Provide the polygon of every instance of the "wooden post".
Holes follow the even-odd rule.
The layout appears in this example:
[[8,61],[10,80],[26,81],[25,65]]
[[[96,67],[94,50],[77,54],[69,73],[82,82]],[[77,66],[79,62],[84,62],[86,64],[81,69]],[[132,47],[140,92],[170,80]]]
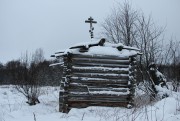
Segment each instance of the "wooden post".
[[66,54],[68,55],[65,55],[63,59],[64,63],[63,72],[63,77],[61,83],[59,97],[59,111],[64,113],[68,113],[69,112],[68,103],[68,90],[70,81],[71,73],[71,66],[72,68],[71,61],[71,54]]
[[134,105],[134,99],[135,93],[136,79],[136,58],[133,56],[130,57],[129,72],[129,84],[128,82],[129,86],[129,90],[130,92],[128,100],[129,100],[129,103],[127,107],[130,108]]

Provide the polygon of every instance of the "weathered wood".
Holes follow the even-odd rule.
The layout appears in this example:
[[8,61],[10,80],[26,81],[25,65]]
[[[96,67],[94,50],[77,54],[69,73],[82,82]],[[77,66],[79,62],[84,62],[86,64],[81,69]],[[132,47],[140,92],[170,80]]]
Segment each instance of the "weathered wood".
[[100,88],[93,86],[94,87],[90,86],[92,87],[88,87],[89,91],[107,91],[120,92],[126,92],[130,89],[126,88],[112,88],[110,87],[106,88],[100,87]]
[[86,83],[88,82],[84,83],[77,83],[80,84],[85,85],[89,87],[92,86],[98,87],[99,88],[103,87],[108,88],[108,87],[115,88],[128,88],[128,83],[126,80],[126,83],[122,84],[124,83],[120,84],[117,84],[113,83],[115,84],[107,83],[102,83],[104,82],[98,83],[90,83],[92,82]]
[[107,55],[92,55],[78,54],[74,54],[73,53],[72,58],[87,58],[92,59],[90,58],[101,59],[105,59],[118,60],[125,60],[129,59],[129,56],[123,57],[119,56]]
[[111,73],[118,74],[128,74],[129,73],[129,69],[127,68],[112,68],[98,67],[100,68],[96,67],[79,67],[73,66],[72,69],[72,74],[73,72],[86,73],[108,73],[113,74]]
[[97,78],[93,78],[77,77],[71,77],[70,80],[71,84],[70,82],[70,85],[74,83],[77,84],[77,83],[83,85],[91,86],[102,87],[106,87],[121,88],[126,88],[128,87],[128,83],[127,79],[109,79]]
[[129,63],[130,67],[129,72],[129,78],[130,76],[129,81],[130,83],[129,88],[130,94],[128,98],[129,103],[127,103],[131,105],[131,106],[135,105],[133,103],[134,99],[135,89],[136,84],[135,86],[136,80],[135,74],[136,72],[136,63],[137,65],[136,58],[134,57],[130,57],[130,65]]
[[98,102],[105,103],[117,103],[126,102],[126,103],[130,101],[127,100],[122,98],[122,100],[111,100],[108,98],[107,100],[103,99],[95,98],[97,99],[78,99],[80,100],[76,99],[68,99],[69,104],[73,102],[79,102],[77,101],[82,102],[84,102],[91,103],[89,102],[94,103],[92,102],[96,103]]
[[72,65],[70,64],[71,62],[71,56],[69,55],[65,55],[63,58],[64,63],[63,70],[63,78],[61,82],[62,86],[60,87],[64,89],[63,91],[60,91],[59,98],[59,103],[60,101],[59,106],[59,111],[62,112],[67,113],[69,112],[68,101],[67,89],[69,88],[70,78],[71,69]]
[[128,63],[127,65],[117,64],[107,64],[93,63],[88,63],[82,62],[82,63],[75,61],[77,62],[72,62],[71,64],[75,66],[88,67],[86,66],[95,67],[110,67],[114,68],[112,67],[124,68],[128,68],[129,67]]
[[92,73],[93,74],[89,73],[72,73],[71,76],[74,77],[84,77],[97,78],[112,79],[129,79],[129,78],[128,74],[106,74]]
[[99,85],[100,86],[93,85],[95,86],[88,86],[81,83],[71,83],[68,87],[67,91],[68,90],[70,92],[82,92],[97,91],[106,91],[121,92],[126,92],[130,89],[128,88],[117,88],[109,86],[110,87],[106,86],[106,87]]
[[[115,84],[119,85],[117,84],[128,84],[128,81],[124,79],[121,80],[119,79],[114,80],[116,79],[113,80],[109,79],[110,80],[106,79],[108,80],[92,80],[96,78],[94,78],[90,79],[92,78],[88,78],[88,80],[83,80],[83,76],[82,79],[72,79],[75,77],[72,77],[71,82],[71,83],[75,83],[88,84],[92,83],[99,84],[103,84],[101,85],[105,84],[109,84],[107,85],[113,84],[111,85]],[[79,78],[81,78],[80,76]]]
[[122,106],[126,107],[129,104],[133,104],[135,87],[136,75],[136,57],[124,57],[104,55],[87,55],[84,53],[82,54],[71,54],[64,56],[64,63],[63,76],[64,78],[61,83],[64,90],[64,92],[61,92],[59,100],[60,111],[67,112],[72,108],[79,108],[91,106]]
[[76,82],[77,80],[77,84],[79,82],[85,83],[85,82],[100,83],[109,83],[116,84],[120,84],[123,83],[121,84],[127,83],[128,80],[126,79],[118,79],[120,78],[112,79],[102,78],[98,78],[84,77],[70,77],[71,82]]
[[87,92],[88,93],[80,93],[74,92],[76,93],[71,92],[73,93],[69,93],[68,96],[71,97],[78,97],[76,98],[81,97],[90,97],[103,98],[127,98],[130,96],[128,95],[122,95],[108,94],[91,94]]
[[126,65],[127,64],[128,65],[129,64],[129,60],[114,60],[110,59],[112,60],[106,59],[96,59],[82,58],[72,58],[72,62],[77,63],[96,63],[100,64],[98,63],[103,64],[119,64]]
[[85,85],[69,85],[69,89],[68,87],[67,91],[72,92],[88,92],[88,87]]
[[106,101],[111,102],[118,102],[116,101],[121,102],[127,102],[127,100],[128,96],[121,96],[121,98],[118,98],[114,96],[115,97],[98,97],[94,96],[84,97],[73,97],[69,96],[68,99],[68,101],[89,101],[87,100],[94,102],[98,100],[99,102],[101,99],[101,102],[108,102]]
[[59,95],[59,111],[62,112],[67,113],[68,111],[68,107],[67,106],[68,102],[67,99],[68,99],[66,95],[64,95],[64,92],[60,92]]
[[84,108],[90,106],[102,106],[117,107],[126,107],[128,103],[126,102],[107,102],[109,103],[105,102],[83,102],[77,101],[79,102],[74,101],[74,102],[69,103],[69,107],[70,109],[73,108]]

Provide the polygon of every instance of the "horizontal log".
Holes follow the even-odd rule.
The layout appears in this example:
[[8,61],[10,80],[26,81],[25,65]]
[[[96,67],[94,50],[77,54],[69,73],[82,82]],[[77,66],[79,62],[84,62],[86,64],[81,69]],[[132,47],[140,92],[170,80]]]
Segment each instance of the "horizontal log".
[[77,77],[71,77],[70,80],[70,84],[77,83],[78,83],[82,85],[92,86],[101,87],[110,87],[119,88],[124,87],[124,88],[128,87],[128,81],[130,80],[126,79],[116,79],[118,80],[114,79],[107,79],[97,78],[93,78]]
[[[103,83],[86,83],[88,82],[82,83],[77,83],[83,85],[90,87],[88,86],[94,86],[98,88],[104,87],[107,88],[105,87],[118,88],[129,88],[128,83],[126,80],[126,84],[121,83],[123,84],[117,84],[107,83],[101,82]],[[70,82],[70,84],[71,84],[71,83]]]
[[98,97],[68,97],[68,101],[67,99],[68,102],[75,101],[84,101],[89,102],[87,101],[94,102],[128,102],[128,97],[120,98],[115,98],[117,97],[111,98],[106,97],[108,98],[99,97],[97,98]]
[[73,102],[69,102],[68,105],[69,108],[84,108],[90,106],[102,106],[117,107],[127,107],[128,103],[129,102],[107,102],[109,103],[105,102],[87,102],[89,103],[85,102],[77,101],[78,102],[75,101]]
[[95,83],[103,83],[101,84],[105,83],[120,84],[126,84],[128,80],[129,82],[129,79],[113,79],[99,78],[84,77],[79,77],[81,76],[77,77],[70,77],[70,82],[75,82],[80,83],[78,82],[83,83],[89,82],[88,83],[90,82]]
[[118,100],[105,100],[101,99],[103,100],[98,99],[90,100],[84,100],[86,99],[82,100],[70,99],[68,99],[68,104],[74,103],[77,102],[77,103],[80,102],[78,103],[83,102],[89,104],[95,103],[93,104],[97,103],[95,104],[100,103],[123,103],[121,102],[126,103],[130,102],[127,100],[120,100],[122,101]]
[[115,96],[124,95],[128,95],[131,93],[129,92],[121,92],[107,91],[98,91],[84,92],[74,92],[76,91],[72,92],[72,91],[67,93],[70,93],[68,95],[64,95],[64,96],[75,95],[87,95],[91,96],[98,95],[103,95],[106,96],[104,95],[109,96]]
[[90,104],[86,102],[74,101],[75,102],[70,102],[68,103],[68,107],[69,109],[76,108],[85,108],[89,106],[90,106]]
[[129,66],[129,64],[124,65],[120,64],[104,64],[96,63],[92,63],[78,62],[73,62],[71,64],[74,66],[88,67],[86,66],[94,67],[110,67],[114,68],[112,67],[116,68],[114,67],[123,68],[128,68]]
[[89,91],[107,91],[120,92],[126,92],[130,89],[128,88],[110,88],[112,87],[102,88],[103,87],[99,88],[95,86],[90,86],[92,87],[88,87]]
[[74,87],[70,87],[66,90],[70,93],[78,93],[76,94],[81,93],[93,94],[91,95],[96,94],[109,94],[112,95],[110,94],[121,95],[125,95],[129,94],[129,89],[123,88],[117,88],[119,89],[115,88],[117,89],[113,88],[94,88],[90,87],[86,88],[85,87],[77,86],[77,88]]
[[82,58],[72,58],[72,60],[71,61],[75,63],[91,63],[106,64],[118,64],[129,65],[130,61],[129,63],[129,59],[125,60],[118,60],[110,59],[112,60],[106,59],[96,59]]
[[81,97],[88,97],[86,98],[90,97],[101,98],[125,98],[129,97],[130,94],[126,95],[116,95],[102,94],[97,94],[83,93],[79,93],[81,94],[75,93],[70,93],[66,96],[71,97],[78,97],[76,98]]
[[93,90],[95,91],[89,91],[90,95],[102,95],[100,94],[109,95],[127,95],[131,93],[129,91],[125,92],[109,91],[97,91]]
[[85,66],[81,67],[83,66],[72,66],[72,69],[87,70],[99,70],[112,71],[110,70],[115,71],[129,71],[129,67],[125,68],[111,67],[99,67]]
[[114,70],[116,71],[112,70],[109,71],[105,70],[94,70],[80,69],[72,69],[72,71],[70,72],[74,73],[78,72],[79,73],[94,73],[107,74],[107,73],[110,74],[128,74],[129,72],[130,71],[120,70],[118,71]]
[[88,89],[89,88],[85,85],[75,84],[77,85],[73,84],[75,85],[71,84],[70,84],[68,89],[66,90],[69,92],[89,92]]
[[108,88],[107,84],[105,88],[105,86],[98,85],[100,86],[94,85],[95,86],[90,86],[84,85],[80,83],[71,83],[68,88],[67,91],[72,92],[82,92],[97,91],[105,91],[120,92],[126,92],[130,89],[128,88],[117,88],[109,86]]
[[127,74],[106,74],[92,73],[73,73],[72,72],[71,77],[81,77],[96,78],[102,78],[105,79],[103,78],[108,79],[129,79],[129,75]]
[[[93,77],[90,81],[90,77],[89,80],[85,80],[81,79],[83,80],[79,79],[70,79],[70,83],[80,83],[84,85],[88,84],[88,85],[93,83],[98,84],[102,84],[103,86],[103,84],[107,85],[107,84],[111,85],[112,83],[112,85],[117,84],[125,84],[125,86],[128,82],[128,80],[126,79],[119,80],[121,79],[113,80],[108,79],[110,80],[106,79],[107,80],[93,80]],[[63,81],[62,84],[64,84]],[[72,78],[74,78],[73,76]]]
[[[116,88],[116,84],[118,89],[120,87],[118,86],[124,85],[128,85],[128,84],[127,80],[126,83],[118,83],[120,84],[114,83],[115,84],[109,83],[102,83],[104,82],[100,83],[95,83],[97,82],[93,83],[83,82],[85,83],[78,82],[80,83],[75,82],[71,82],[69,85],[69,86],[73,85],[71,86],[81,85],[89,87],[95,87],[102,88],[100,87],[104,88],[102,87],[107,88],[107,87],[111,88],[111,85],[113,89],[114,88]],[[114,86],[115,87],[113,87],[113,86]]]
[[[82,95],[112,95],[116,96],[123,95],[128,95],[131,93],[129,91],[125,92],[121,92],[109,91],[89,91],[85,92],[77,91],[70,91],[67,93],[71,94],[80,95],[84,94]],[[67,96],[69,95],[65,95],[63,96]]]
[[105,67],[107,68],[103,67],[81,67],[73,66],[71,71],[73,72],[86,73],[108,73],[123,74],[128,74],[129,72],[129,68],[111,68]]
[[72,56],[70,57],[75,58],[87,58],[100,59],[107,59],[120,60],[125,60],[129,59],[129,56],[123,57],[119,56],[105,55],[92,55],[78,54],[72,54]]

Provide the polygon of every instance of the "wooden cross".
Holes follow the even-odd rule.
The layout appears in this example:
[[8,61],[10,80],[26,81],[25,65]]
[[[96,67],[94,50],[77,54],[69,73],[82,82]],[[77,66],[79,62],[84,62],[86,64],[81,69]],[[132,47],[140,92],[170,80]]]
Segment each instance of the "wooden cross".
[[91,17],[89,18],[87,19],[89,20],[85,20],[85,23],[90,23],[90,28],[89,32],[92,39],[94,37],[93,34],[94,27],[92,25],[93,23],[97,23],[97,21],[92,21],[95,20]]

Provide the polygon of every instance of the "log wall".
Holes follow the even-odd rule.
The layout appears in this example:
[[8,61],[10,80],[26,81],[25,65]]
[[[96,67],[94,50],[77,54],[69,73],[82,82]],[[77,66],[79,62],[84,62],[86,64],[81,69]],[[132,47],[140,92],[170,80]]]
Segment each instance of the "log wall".
[[59,101],[59,111],[67,113],[71,108],[82,108],[90,106],[110,106],[114,107],[119,106],[128,107],[133,105],[136,77],[136,57],[121,57],[115,56],[81,55],[68,54],[64,56],[64,62],[63,77],[61,83]]

